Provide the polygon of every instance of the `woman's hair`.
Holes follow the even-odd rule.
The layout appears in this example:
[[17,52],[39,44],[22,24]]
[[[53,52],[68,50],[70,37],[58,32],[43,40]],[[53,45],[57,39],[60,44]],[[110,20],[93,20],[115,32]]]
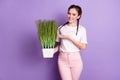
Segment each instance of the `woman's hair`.
[[[81,17],[82,13],[82,10],[80,6],[76,5],[71,5],[68,9],[68,13],[70,9],[75,8],[78,13],[78,16],[80,16],[79,20],[78,18],[77,21],[77,29],[76,34],[77,36],[79,25],[79,21]],[[63,26],[59,29],[59,33],[60,31],[60,29],[67,24],[69,23],[68,20],[67,22],[62,25]]]

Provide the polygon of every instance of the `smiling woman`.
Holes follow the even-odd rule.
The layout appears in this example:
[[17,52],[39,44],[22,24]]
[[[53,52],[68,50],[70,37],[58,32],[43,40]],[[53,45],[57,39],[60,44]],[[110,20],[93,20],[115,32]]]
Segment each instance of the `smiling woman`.
[[68,9],[68,15],[67,13],[68,21],[66,23],[59,27],[57,33],[57,37],[56,41],[60,43],[60,45],[58,45],[55,49],[55,53],[59,50],[60,53],[58,58],[58,62],[59,70],[62,80],[79,80],[81,72],[82,72],[83,65],[81,57],[79,52],[81,49],[85,49],[86,47],[87,41],[86,34],[86,30],[83,26],[79,24],[79,20],[82,14],[82,10],[80,6],[76,5],[71,5]]

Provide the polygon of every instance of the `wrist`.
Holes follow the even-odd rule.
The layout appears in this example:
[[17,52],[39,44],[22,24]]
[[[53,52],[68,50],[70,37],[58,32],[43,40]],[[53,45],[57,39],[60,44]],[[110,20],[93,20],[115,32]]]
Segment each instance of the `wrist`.
[[54,48],[54,52],[55,54],[58,50],[58,47]]
[[72,37],[68,36],[68,39],[72,41]]

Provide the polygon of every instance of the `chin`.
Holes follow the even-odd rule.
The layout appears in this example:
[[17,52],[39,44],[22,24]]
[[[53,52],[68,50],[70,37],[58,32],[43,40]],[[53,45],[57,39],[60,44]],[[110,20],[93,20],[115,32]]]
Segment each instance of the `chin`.
[[72,20],[68,20],[69,23],[74,23],[74,21]]

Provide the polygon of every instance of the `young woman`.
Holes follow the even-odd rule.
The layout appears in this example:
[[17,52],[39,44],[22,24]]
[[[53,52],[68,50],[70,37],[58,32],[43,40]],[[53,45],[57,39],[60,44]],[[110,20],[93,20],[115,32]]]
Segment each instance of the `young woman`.
[[60,43],[60,44],[55,47],[55,54],[58,50],[60,53],[58,57],[58,64],[59,70],[61,77],[62,80],[79,80],[83,67],[83,64],[81,59],[80,52],[81,49],[85,49],[86,47],[87,41],[86,34],[86,30],[83,26],[79,24],[79,19],[81,18],[82,10],[80,6],[76,5],[71,5],[68,9],[67,18],[68,16],[68,21],[63,25],[59,27],[58,28],[57,33],[57,37],[56,41]]

